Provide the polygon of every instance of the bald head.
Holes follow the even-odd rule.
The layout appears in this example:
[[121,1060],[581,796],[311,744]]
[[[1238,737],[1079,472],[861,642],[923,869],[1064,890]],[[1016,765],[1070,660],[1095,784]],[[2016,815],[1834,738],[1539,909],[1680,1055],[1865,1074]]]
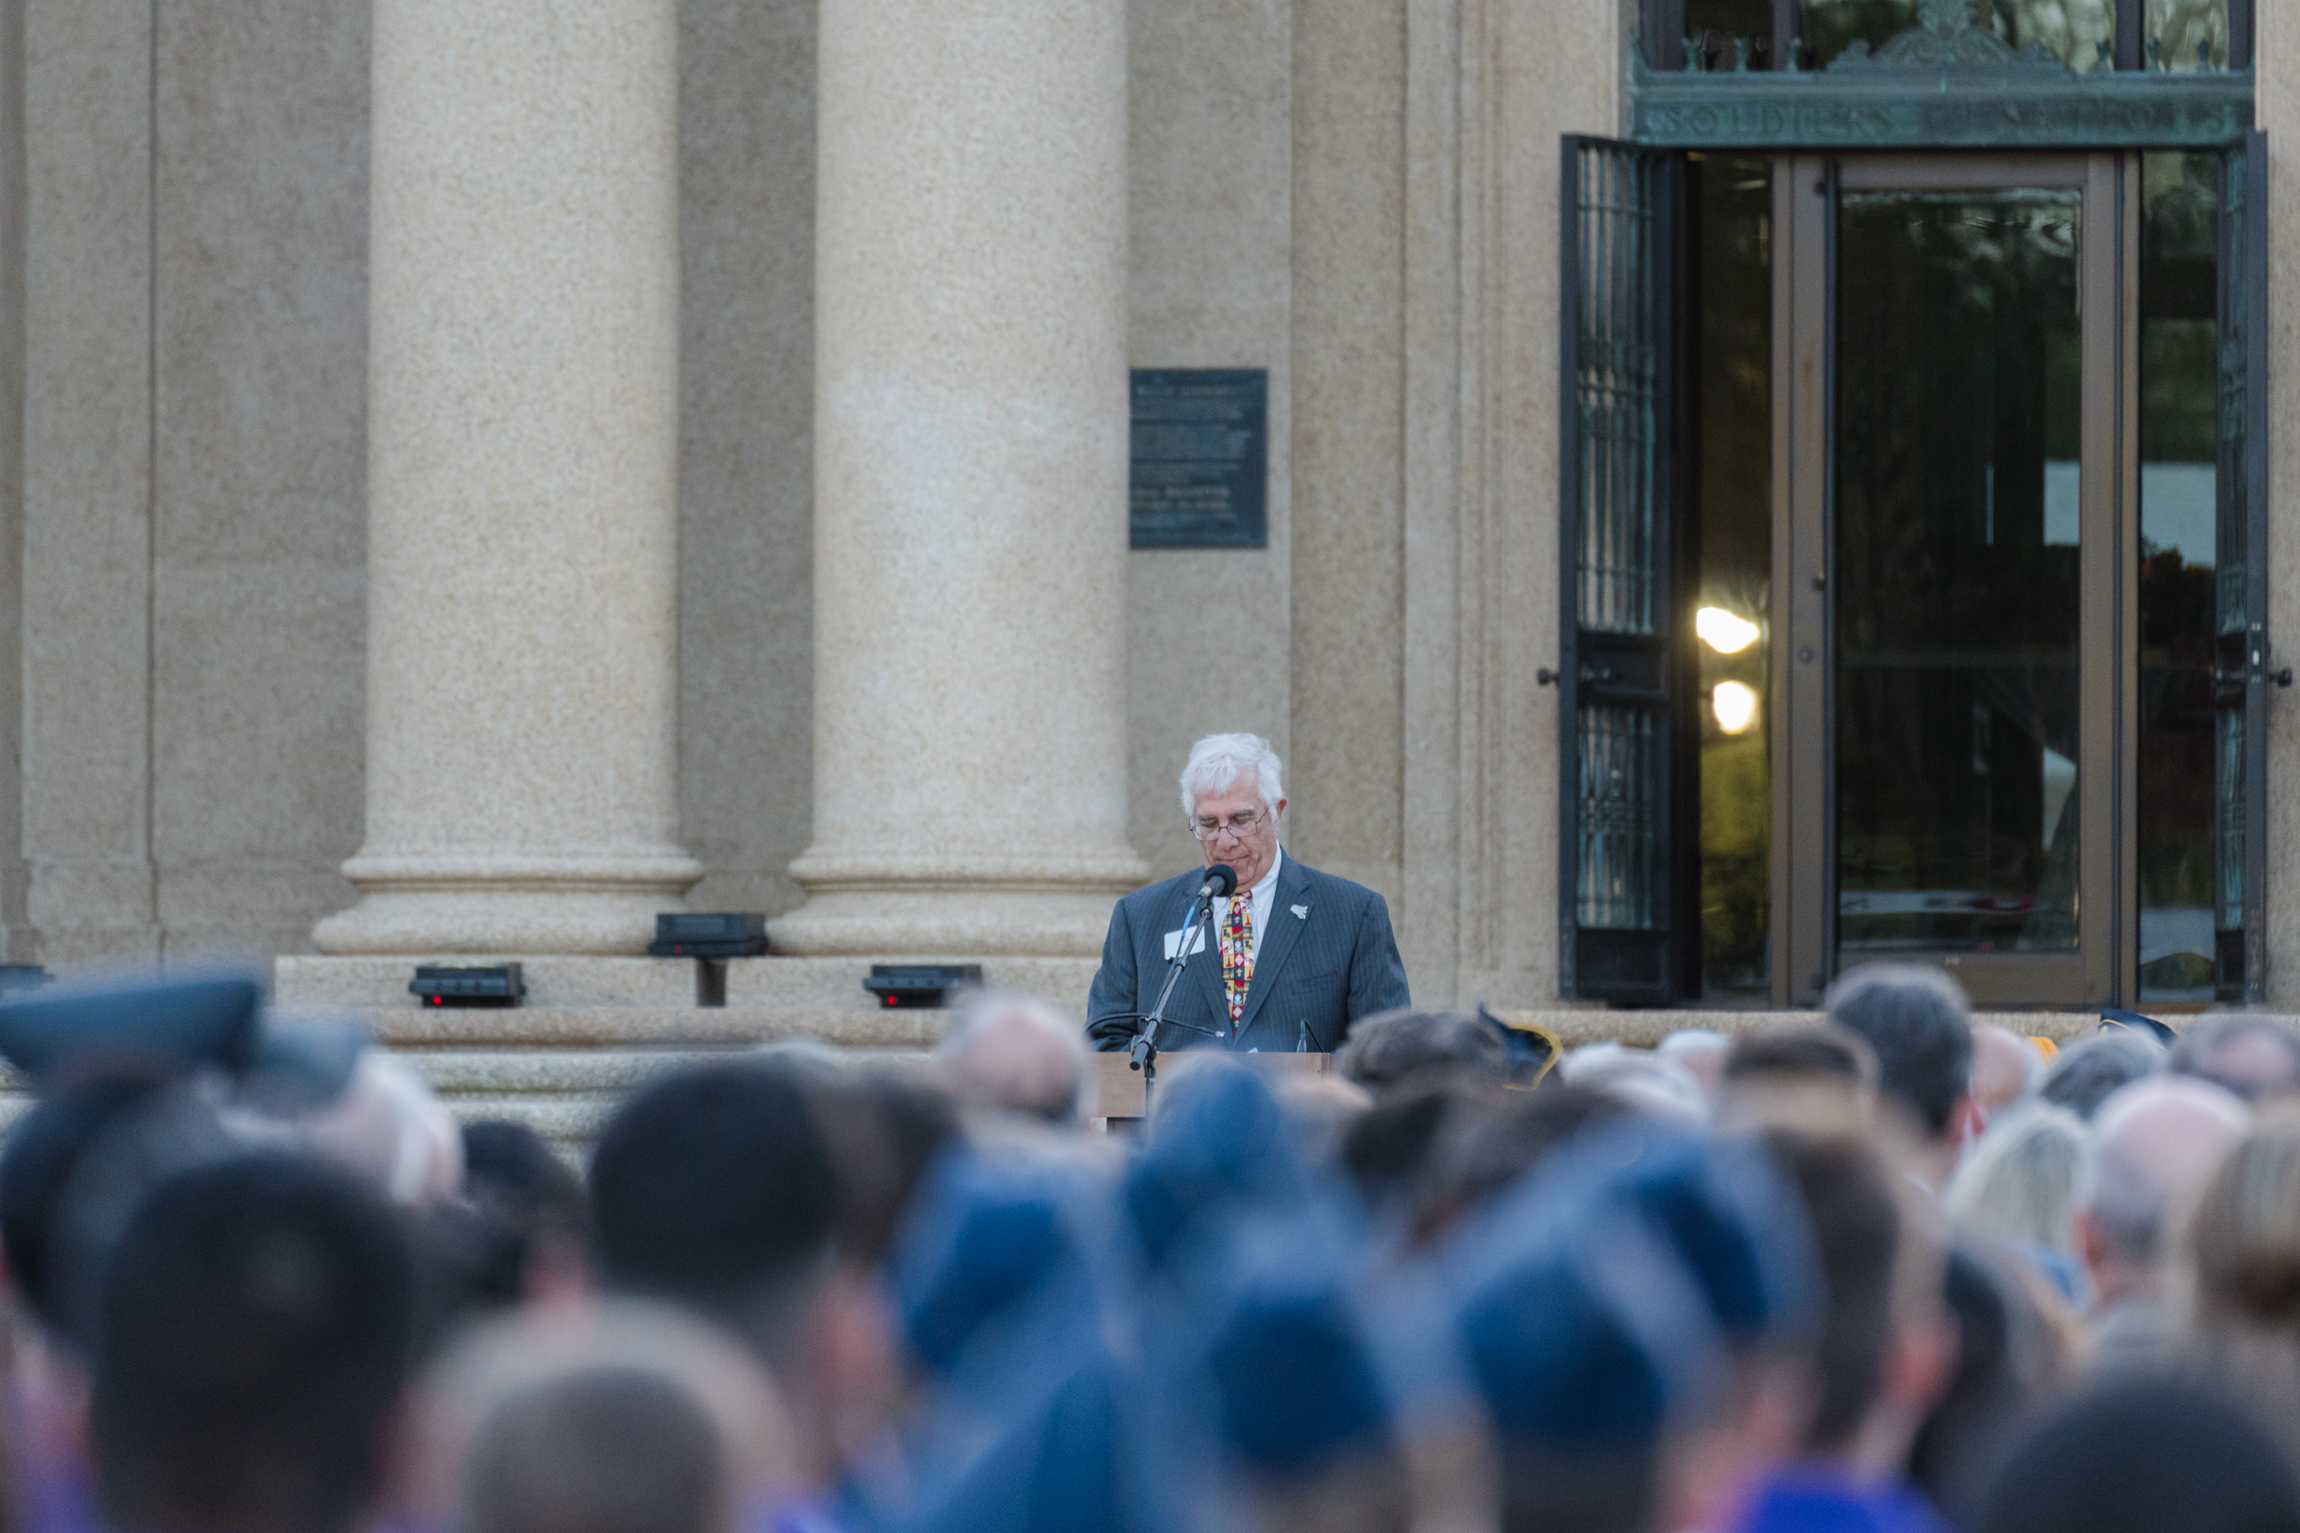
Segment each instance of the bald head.
[[2095,1177],[2086,1215],[2086,1258],[2104,1298],[2153,1287],[2166,1229],[2174,1214],[2197,1192],[2245,1129],[2250,1114],[2242,1102],[2224,1089],[2199,1079],[2166,1076],[2144,1079],[2110,1096],[2095,1119]]
[[1991,1024],[1976,1024],[1972,1030],[1973,1054],[1970,1091],[1975,1105],[1985,1117],[1992,1120],[2032,1091],[2041,1077],[2043,1061],[2032,1045],[2006,1028]]
[[946,1081],[962,1102],[987,1111],[1016,1114],[1066,1126],[1082,1122],[1089,1108],[1090,1063],[1081,1024],[1046,1002],[1018,993],[984,990],[961,999],[938,1051]]

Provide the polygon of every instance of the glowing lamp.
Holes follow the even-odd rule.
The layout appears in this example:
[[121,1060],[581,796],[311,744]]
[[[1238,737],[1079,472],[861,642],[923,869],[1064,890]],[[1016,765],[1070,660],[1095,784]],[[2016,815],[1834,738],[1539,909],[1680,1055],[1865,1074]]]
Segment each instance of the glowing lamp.
[[1739,681],[1725,681],[1717,684],[1711,691],[1712,711],[1720,728],[1725,734],[1736,736],[1747,732],[1755,722],[1760,700],[1754,689]]
[[1762,635],[1758,625],[1724,608],[1706,605],[1696,611],[1695,628],[1700,639],[1716,652],[1723,655],[1736,655],[1749,648]]

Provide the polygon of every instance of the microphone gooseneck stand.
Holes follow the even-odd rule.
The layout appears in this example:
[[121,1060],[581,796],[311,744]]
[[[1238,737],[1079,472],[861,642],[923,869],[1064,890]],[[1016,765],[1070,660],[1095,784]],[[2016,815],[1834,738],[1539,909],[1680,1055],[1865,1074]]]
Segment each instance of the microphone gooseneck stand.
[[1147,1118],[1150,1098],[1155,1088],[1160,1033],[1165,1026],[1189,1027],[1166,1016],[1166,1008],[1193,951],[1193,943],[1203,928],[1206,945],[1213,945],[1212,916],[1214,900],[1228,895],[1236,886],[1236,872],[1226,864],[1214,864],[1207,869],[1207,877],[1196,895],[1169,962],[1163,983],[1151,1010],[1140,1018],[1141,1025],[1129,1048],[1129,1067],[1144,1073],[1144,1113]]

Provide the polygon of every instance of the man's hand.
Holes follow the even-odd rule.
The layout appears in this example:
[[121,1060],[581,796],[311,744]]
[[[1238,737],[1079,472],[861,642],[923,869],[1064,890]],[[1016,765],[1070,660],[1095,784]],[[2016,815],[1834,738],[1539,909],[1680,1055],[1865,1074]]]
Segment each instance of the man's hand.
[[1105,1017],[1088,1024],[1087,1034],[1090,1045],[1098,1052],[1120,1052],[1128,1047],[1140,1028],[1136,1018],[1121,1015]]

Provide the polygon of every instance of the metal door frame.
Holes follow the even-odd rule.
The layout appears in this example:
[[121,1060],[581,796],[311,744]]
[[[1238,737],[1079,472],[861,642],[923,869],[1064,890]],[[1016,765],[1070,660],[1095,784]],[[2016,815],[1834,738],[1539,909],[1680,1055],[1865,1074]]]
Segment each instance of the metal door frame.
[[2074,955],[1912,953],[1912,961],[1940,961],[1982,1007],[2113,1003],[2136,990],[2136,757],[2127,733],[2137,715],[2138,435],[2137,155],[2101,153],[1788,155],[1777,158],[1774,179],[1774,605],[1773,696],[1786,700],[1791,727],[1772,733],[1772,975],[1776,1004],[1813,1005],[1837,971],[1834,588],[1835,242],[1843,191],[2060,188],[2081,190],[2079,293],[2081,332],[2080,584],[2078,945]]

